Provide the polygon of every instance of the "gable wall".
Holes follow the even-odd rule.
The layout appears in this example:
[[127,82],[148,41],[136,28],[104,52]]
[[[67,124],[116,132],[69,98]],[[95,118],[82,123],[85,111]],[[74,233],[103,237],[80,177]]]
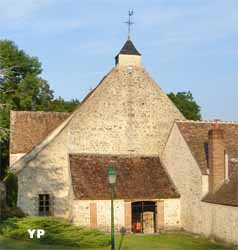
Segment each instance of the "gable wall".
[[18,206],[23,209],[23,211],[30,215],[38,215],[38,194],[44,193],[48,193],[54,198],[50,201],[53,203],[53,215],[70,219],[71,213],[71,209],[69,201],[72,198],[71,181],[68,164],[68,148],[67,150],[68,134],[69,130],[66,128],[43,150],[20,171],[18,175],[18,185],[19,189],[18,194]]
[[170,136],[162,156],[162,160],[181,195],[181,217],[182,227],[186,230],[195,233],[203,234],[208,237],[214,237],[232,243],[238,244],[238,208],[229,206],[218,205],[201,202],[201,198],[203,197],[204,193],[203,179],[199,168],[180,132],[176,125],[175,125]]
[[161,153],[167,139],[170,130],[175,119],[184,119],[182,115],[172,103],[167,96],[155,83],[149,76],[147,72],[141,67],[133,67],[131,72],[128,67],[116,66],[105,78],[102,83],[76,113],[70,124],[70,152],[75,153],[120,154],[136,154],[157,155]]

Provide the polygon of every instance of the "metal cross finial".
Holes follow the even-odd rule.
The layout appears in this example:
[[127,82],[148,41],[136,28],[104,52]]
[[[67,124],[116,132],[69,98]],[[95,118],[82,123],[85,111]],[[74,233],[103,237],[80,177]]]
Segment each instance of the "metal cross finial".
[[131,26],[135,23],[131,22],[131,16],[132,16],[134,12],[129,10],[128,13],[129,17],[127,22],[125,22],[128,26],[128,39],[130,39]]

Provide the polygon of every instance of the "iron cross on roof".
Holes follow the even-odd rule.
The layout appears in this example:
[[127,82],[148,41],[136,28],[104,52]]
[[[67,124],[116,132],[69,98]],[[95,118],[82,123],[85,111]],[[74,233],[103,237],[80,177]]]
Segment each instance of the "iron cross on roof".
[[131,26],[134,24],[131,20],[131,16],[132,16],[134,12],[129,10],[128,13],[128,21],[124,22],[128,25],[128,39],[130,39]]

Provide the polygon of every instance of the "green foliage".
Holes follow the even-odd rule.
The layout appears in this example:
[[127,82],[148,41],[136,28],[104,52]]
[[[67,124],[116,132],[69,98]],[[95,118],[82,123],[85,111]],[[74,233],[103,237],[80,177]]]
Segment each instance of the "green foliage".
[[65,101],[63,98],[59,97],[59,98],[53,100],[50,105],[49,109],[52,110],[56,111],[57,112],[72,112],[79,104],[79,100],[75,99],[73,99],[69,101]]
[[79,102],[78,100],[65,101],[61,98],[54,98],[54,94],[46,80],[42,79],[41,75],[42,71],[41,63],[39,61],[37,57],[30,56],[22,50],[20,50],[14,42],[7,40],[0,40],[0,144],[0,156],[1,154],[0,163],[1,167],[0,172],[0,179],[6,176],[8,164],[8,146],[9,134],[10,112],[11,110],[40,111],[48,111],[71,112]]
[[[40,77],[42,71],[41,64],[38,59],[38,58],[27,55],[24,51],[19,49],[12,41],[6,40],[0,40],[0,67],[2,74],[2,80],[0,83],[0,101],[4,108],[5,113],[9,113],[9,109],[20,110],[42,110],[42,107],[48,107],[50,103],[53,99],[53,92],[50,88],[47,82]],[[9,114],[6,118],[5,123],[0,124],[1,127],[7,126],[9,123]]]
[[4,181],[6,186],[7,193],[6,194],[6,204],[10,207],[16,207],[17,199],[18,186],[17,183],[17,176],[13,173],[9,172],[7,176]]
[[194,99],[192,94],[189,90],[188,92],[179,92],[176,94],[175,94],[172,92],[168,94],[168,96],[180,111],[184,116],[186,119],[193,120],[201,120],[201,109]]
[[2,225],[0,232],[4,237],[17,240],[22,240],[26,241],[30,240],[29,235],[27,231],[29,229],[45,229],[45,235],[39,239],[34,239],[34,242],[38,242],[44,244],[60,245],[80,247],[98,247],[109,246],[110,242],[110,237],[109,235],[99,231],[75,226],[66,222],[65,220],[62,220],[51,217],[27,217],[20,219],[14,218],[6,220]]

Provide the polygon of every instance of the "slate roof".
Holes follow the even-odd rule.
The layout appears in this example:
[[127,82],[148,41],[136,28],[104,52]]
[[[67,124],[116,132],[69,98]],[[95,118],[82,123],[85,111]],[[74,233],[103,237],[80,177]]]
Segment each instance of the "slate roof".
[[117,180],[115,188],[115,195],[116,199],[147,199],[170,198],[175,198],[179,197],[174,185],[167,174],[160,161],[159,157],[136,156],[108,155],[84,154],[73,154],[69,156],[73,188],[76,199],[103,199],[110,199],[110,190],[107,177],[107,168],[112,165],[117,169]]
[[129,38],[123,46],[119,53],[119,54],[134,55],[140,55],[138,56],[142,55],[139,53],[130,39]]
[[11,111],[10,128],[10,154],[23,153],[28,153],[48,135],[67,118],[69,117],[70,113],[56,112],[46,112],[16,111]]

